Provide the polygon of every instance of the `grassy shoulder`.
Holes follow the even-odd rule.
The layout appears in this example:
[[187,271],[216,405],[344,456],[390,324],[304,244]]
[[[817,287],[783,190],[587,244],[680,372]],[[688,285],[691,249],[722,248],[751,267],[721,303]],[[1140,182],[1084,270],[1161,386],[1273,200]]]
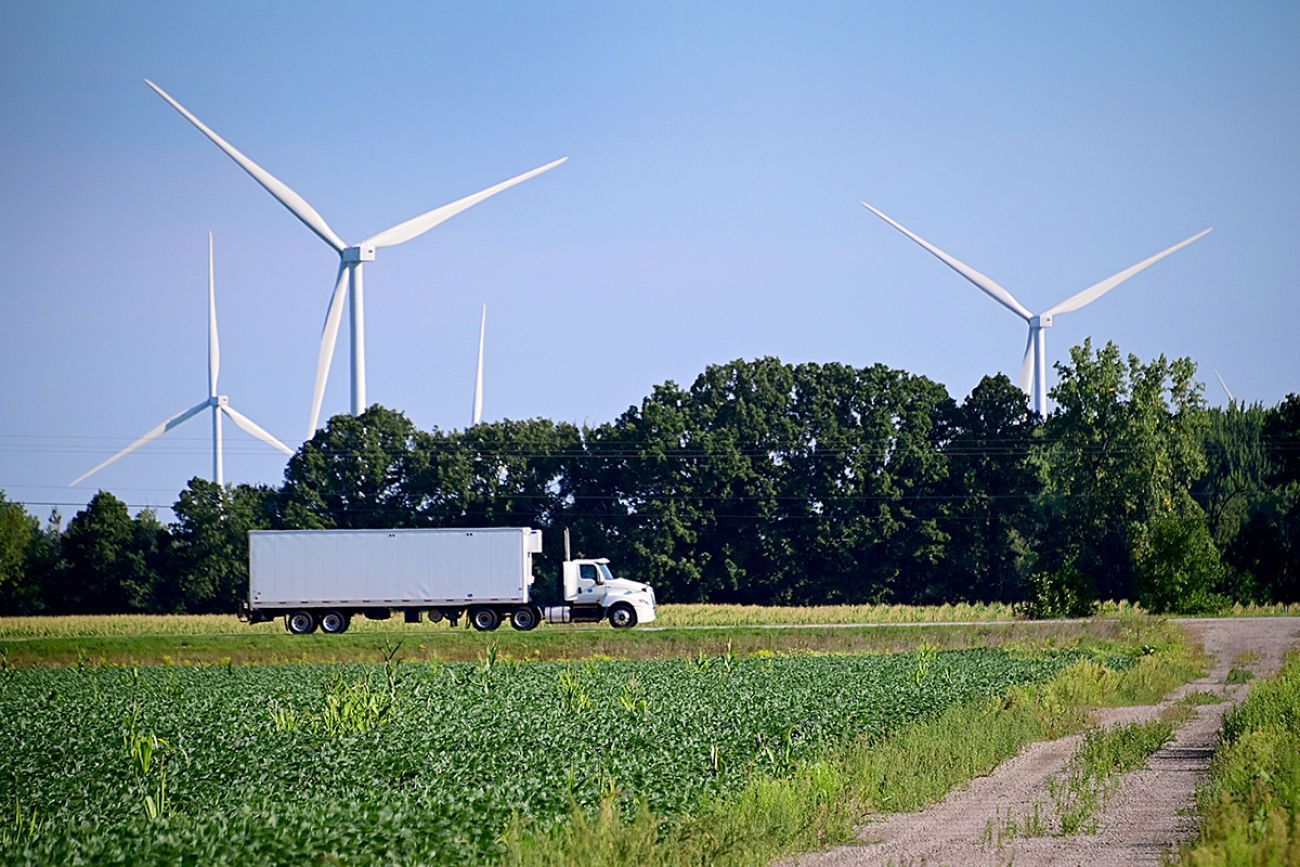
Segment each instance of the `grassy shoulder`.
[[399,642],[403,659],[414,661],[475,662],[491,651],[508,660],[560,660],[614,658],[669,658],[695,655],[908,652],[920,646],[959,648],[1014,645],[1023,648],[1122,645],[1140,618],[1075,622],[1028,622],[967,626],[789,627],[733,627],[714,629],[614,630],[607,627],[544,626],[527,633],[504,629],[489,633],[424,624],[407,631],[352,631],[340,636],[321,635],[291,636],[279,628],[228,634],[153,634],[69,635],[50,637],[0,637],[0,660],[12,667],[59,667],[93,665],[254,664],[313,662],[378,662]]
[[868,814],[916,810],[940,799],[954,787],[991,770],[1031,741],[1063,735],[1086,726],[1089,707],[1152,703],[1203,670],[1204,658],[1176,626],[1148,621],[1133,627],[1112,650],[1123,648],[1136,655],[1130,667],[1115,669],[1091,659],[1081,659],[1045,684],[1014,688],[999,698],[966,703],[949,709],[936,719],[873,738],[865,738],[829,756],[802,764],[785,777],[755,779],[738,796],[713,802],[686,820],[667,822],[642,807],[629,816],[621,812],[611,797],[595,815],[576,809],[570,821],[548,833],[534,833],[526,820],[517,821],[507,835],[507,864],[520,865],[602,865],[768,864],[775,858],[849,841],[857,824]]
[[[800,626],[878,624],[949,624],[1021,621],[1012,605],[997,603],[961,603],[937,605],[883,605],[770,606],[707,604],[661,604],[654,628],[714,628],[756,626]],[[284,633],[281,621],[253,625],[242,623],[232,614],[190,615],[121,614],[49,616],[0,617],[0,640],[88,637],[191,636],[220,635],[272,635]],[[405,624],[400,616],[383,622],[354,618],[349,634],[426,635],[431,628],[429,623]],[[1215,614],[1222,617],[1300,615],[1300,605],[1234,605]],[[1108,619],[1121,619],[1147,613],[1138,605],[1124,601],[1102,603],[1095,616]],[[604,625],[570,626],[565,629],[608,629]]]
[[1197,795],[1202,828],[1200,839],[1179,852],[1179,863],[1204,867],[1211,865],[1269,865],[1300,864],[1300,651],[1292,651],[1278,675],[1255,684],[1245,702],[1225,715],[1221,745],[1212,762],[1210,780]]

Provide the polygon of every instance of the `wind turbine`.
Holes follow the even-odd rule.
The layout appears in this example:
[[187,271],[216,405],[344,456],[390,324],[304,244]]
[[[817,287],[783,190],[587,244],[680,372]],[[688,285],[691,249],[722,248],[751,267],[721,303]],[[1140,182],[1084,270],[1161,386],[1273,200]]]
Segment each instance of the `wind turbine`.
[[1093,302],[1120,284],[1164,258],[1208,234],[1213,228],[1208,228],[1154,255],[1083,290],[1041,313],[1034,314],[998,283],[929,243],[866,202],[860,202],[863,206],[923,248],[977,287],[1026,321],[1029,328],[1028,339],[1021,365],[1019,381],[1021,389],[1032,396],[1034,409],[1045,418],[1047,414],[1046,363],[1044,330],[1052,325],[1055,316],[1077,310]]
[[351,413],[356,416],[366,409],[363,284],[362,273],[364,262],[374,261],[377,248],[393,246],[415,238],[470,207],[502,191],[532,178],[565,162],[567,157],[560,158],[483,190],[395,225],[356,244],[348,245],[330,227],[319,213],[299,195],[224,140],[152,81],[145,79],[145,83],[205,135],[339,255],[340,265],[324,324],[319,352],[308,433],[308,438],[314,434],[339,328],[345,294],[350,304],[351,366]]
[[479,345],[472,412],[472,427],[481,423],[483,398],[483,376],[484,346],[486,315],[486,304],[484,304],[482,310]]
[[1224,392],[1228,398],[1230,408],[1232,404],[1236,403],[1236,399],[1219,371],[1215,368],[1214,372]]
[[151,430],[121,451],[99,464],[70,483],[70,488],[168,431],[179,426],[205,409],[212,408],[213,476],[216,484],[223,485],[223,448],[221,418],[223,413],[247,433],[291,456],[295,452],[248,418],[230,406],[228,397],[217,393],[220,356],[216,315],[212,236],[209,232],[208,305],[208,398],[191,408],[171,417]]

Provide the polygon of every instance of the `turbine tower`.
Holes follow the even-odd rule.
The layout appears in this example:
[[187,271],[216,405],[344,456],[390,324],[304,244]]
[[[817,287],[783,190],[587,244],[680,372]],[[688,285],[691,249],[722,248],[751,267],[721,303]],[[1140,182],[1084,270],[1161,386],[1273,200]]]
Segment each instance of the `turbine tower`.
[[308,202],[210,129],[171,96],[146,78],[145,83],[205,135],[339,255],[340,264],[323,329],[317,364],[310,419],[307,436],[311,437],[316,429],[325,387],[337,338],[345,295],[349,300],[351,347],[351,411],[354,416],[363,413],[367,406],[364,339],[363,264],[374,260],[378,248],[394,246],[415,238],[470,207],[506,189],[528,180],[565,162],[567,157],[560,158],[483,190],[400,223],[352,245],[345,243]]
[[1019,383],[1022,390],[1031,395],[1034,409],[1042,418],[1047,416],[1045,329],[1051,327],[1055,316],[1077,310],[1093,302],[1120,284],[1164,258],[1208,234],[1213,228],[1208,228],[1150,257],[1087,288],[1039,314],[1034,314],[998,283],[929,243],[865,201],[863,206],[923,248],[977,287],[1026,321],[1029,329],[1028,339],[1021,365]]
[[168,431],[182,424],[205,409],[211,408],[212,414],[213,456],[213,477],[216,484],[223,485],[223,447],[221,418],[224,413],[238,426],[251,435],[291,456],[295,453],[279,440],[229,405],[228,397],[217,392],[220,357],[215,300],[212,236],[209,232],[208,305],[208,397],[202,402],[164,421],[121,451],[99,464],[70,483],[70,488]]
[[481,423],[483,399],[483,376],[484,346],[486,315],[486,304],[484,304],[482,310],[475,384],[472,411],[472,427]]

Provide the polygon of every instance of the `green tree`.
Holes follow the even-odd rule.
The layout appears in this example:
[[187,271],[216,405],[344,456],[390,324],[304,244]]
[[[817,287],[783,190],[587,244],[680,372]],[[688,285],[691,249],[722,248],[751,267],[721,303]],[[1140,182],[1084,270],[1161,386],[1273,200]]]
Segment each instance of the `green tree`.
[[63,558],[47,604],[55,613],[110,613],[170,610],[174,602],[168,588],[162,584],[162,572],[169,556],[169,535],[152,512],[145,510],[133,521],[124,503],[106,491],[100,491],[70,522],[62,538]]
[[[1146,525],[1157,517],[1183,529],[1206,519],[1191,495],[1191,485],[1205,474],[1204,435],[1207,422],[1191,360],[1169,361],[1162,356],[1145,365],[1132,354],[1125,361],[1112,342],[1094,352],[1090,340],[1071,350],[1071,363],[1057,365],[1058,383],[1051,393],[1057,407],[1045,425],[1041,455],[1044,485],[1041,503],[1047,523],[1036,571],[1040,601],[1051,599],[1067,613],[1080,613],[1098,599],[1133,598],[1136,591],[1153,592],[1150,579],[1138,586],[1135,550]],[[1162,573],[1150,558],[1170,549],[1158,545],[1143,563],[1149,579]],[[1166,596],[1157,593],[1150,599],[1157,603]]]
[[951,436],[945,447],[948,463],[948,475],[942,491],[948,537],[942,582],[936,589],[934,598],[946,600],[1021,602],[1025,597],[1024,567],[1034,534],[1035,500],[1041,488],[1033,453],[1040,417],[1030,409],[1027,396],[1004,375],[984,377],[956,411],[951,423]]
[[40,533],[39,522],[29,515],[21,504],[10,502],[0,490],[0,613],[11,614],[24,610],[23,600],[30,595],[30,588],[27,567],[30,549]]
[[256,529],[269,529],[275,527],[276,491],[266,486],[240,485],[226,488],[195,477],[181,493],[173,509],[177,519],[172,528],[175,552],[172,562],[176,597],[181,608],[190,613],[226,613],[235,611],[240,601],[246,598],[248,581],[248,531]]
[[1269,458],[1268,495],[1256,501],[1246,522],[1231,544],[1226,559],[1261,600],[1292,602],[1300,602],[1300,395],[1292,394],[1266,414],[1263,439]]
[[336,415],[289,459],[282,491],[281,519],[286,527],[308,529],[409,527],[418,505],[411,501],[408,481],[422,470],[414,463],[421,453],[415,448],[416,428],[402,413],[374,405],[359,416]]

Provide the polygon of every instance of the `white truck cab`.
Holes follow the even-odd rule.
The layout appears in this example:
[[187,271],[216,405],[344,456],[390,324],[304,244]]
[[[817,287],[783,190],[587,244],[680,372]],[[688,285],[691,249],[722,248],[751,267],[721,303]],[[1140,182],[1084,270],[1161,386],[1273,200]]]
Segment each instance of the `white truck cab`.
[[[597,615],[589,619],[595,620],[608,618],[616,628],[625,628],[640,623],[648,623],[656,620],[656,603],[653,589],[647,584],[617,577],[610,571],[608,558],[566,560],[563,564],[563,583],[565,600],[569,603],[569,618],[575,621],[587,619],[583,614]],[[575,614],[574,609],[595,609]]]

